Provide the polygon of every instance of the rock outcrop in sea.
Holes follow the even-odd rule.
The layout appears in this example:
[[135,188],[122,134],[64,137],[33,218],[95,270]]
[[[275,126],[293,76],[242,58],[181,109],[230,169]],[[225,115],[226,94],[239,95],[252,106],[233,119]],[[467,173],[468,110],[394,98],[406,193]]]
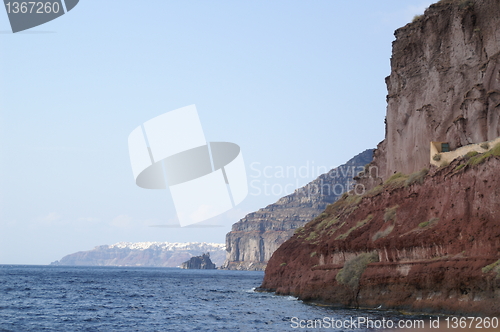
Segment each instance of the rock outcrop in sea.
[[225,244],[209,243],[194,243],[144,242],[131,243],[129,242],[121,242],[113,245],[103,245],[95,247],[93,250],[77,252],[63,257],[61,260],[51,263],[51,265],[72,265],[95,266],[137,266],[160,267],[178,267],[184,262],[192,257],[201,255],[204,253],[209,253],[214,263],[219,266],[223,264],[226,255]]
[[183,263],[179,266],[183,269],[216,269],[216,265],[210,260],[210,253],[205,253],[200,256],[193,257],[191,258],[187,261]]
[[352,178],[364,169],[365,165],[372,161],[373,149],[369,149],[357,155],[344,164],[320,176],[315,180],[291,194],[280,199],[275,203],[247,215],[232,226],[232,231],[226,235],[227,259],[222,268],[234,270],[263,270],[274,251],[284,242],[292,236],[295,230],[318,215],[330,204],[334,202],[349,188],[353,182]]
[[[429,7],[421,18],[396,31],[393,49],[391,76],[386,79],[389,93],[388,100],[386,137],[374,154],[374,160],[359,180],[373,188],[363,195],[345,195],[316,218],[301,228],[275,252],[268,263],[262,289],[293,295],[305,300],[327,303],[341,307],[396,308],[410,311],[500,316],[500,199],[500,144],[490,147],[488,142],[500,136],[500,3],[496,0],[443,0]],[[472,151],[440,167],[430,166],[430,141],[448,142],[451,149],[471,143],[482,143],[485,152]],[[369,173],[370,167],[379,172],[378,176]]]

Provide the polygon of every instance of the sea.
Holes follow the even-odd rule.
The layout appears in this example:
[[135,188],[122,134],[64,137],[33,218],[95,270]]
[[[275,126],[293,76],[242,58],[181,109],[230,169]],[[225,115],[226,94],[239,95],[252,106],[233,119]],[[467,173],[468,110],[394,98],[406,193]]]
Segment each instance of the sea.
[[[303,302],[293,297],[254,291],[263,281],[264,272],[213,270],[186,270],[174,268],[120,267],[91,267],[0,265],[0,331],[180,331],[360,331],[383,330],[382,321],[387,327],[390,320],[394,328],[403,322],[407,326],[429,316],[407,315],[396,311],[378,310],[343,310]],[[358,324],[360,319],[373,322],[371,326]]]

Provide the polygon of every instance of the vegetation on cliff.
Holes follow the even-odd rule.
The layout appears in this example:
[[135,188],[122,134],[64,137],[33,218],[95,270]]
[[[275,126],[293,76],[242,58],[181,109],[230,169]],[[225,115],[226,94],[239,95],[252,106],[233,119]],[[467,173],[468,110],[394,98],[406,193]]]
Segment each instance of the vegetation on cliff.
[[429,165],[429,141],[448,142],[451,150],[470,144],[493,140],[500,136],[499,114],[498,109],[500,102],[500,44],[497,39],[500,28],[500,7],[497,0],[443,0],[432,5],[413,22],[395,31],[395,38],[391,60],[391,74],[386,78],[387,90],[386,136],[376,149],[373,165],[378,167],[378,176],[384,181],[397,172],[410,174]]
[[[500,135],[500,45],[497,40],[500,29],[500,8],[498,0],[442,0],[428,8],[422,16],[396,31],[391,60],[391,74],[386,80],[388,92],[387,98],[386,135],[375,151],[373,160],[356,180],[369,189],[363,196],[345,195],[297,232],[275,252],[268,264],[262,287],[283,294],[291,294],[305,300],[319,301],[342,307],[398,308],[407,310],[500,316],[500,227],[499,222],[500,198],[500,144],[485,152]],[[478,150],[457,159],[445,159],[445,152],[431,156],[442,161],[430,169],[431,142],[443,142],[451,151],[475,143]]]
[[[373,150],[366,150],[352,158],[344,164],[327,172],[305,186],[296,190],[291,194],[281,198],[277,202],[255,212],[250,213],[233,225],[232,230],[226,237],[226,244],[228,253],[227,260],[222,268],[236,270],[263,270],[271,256],[278,247],[292,236],[296,230],[320,214],[327,206],[338,199],[350,186],[352,179],[373,157]],[[309,236],[312,240],[317,234],[310,234]]]
[[[410,175],[396,174],[380,186],[362,195],[345,195],[316,218],[295,232],[294,236],[280,247],[270,260],[262,287],[283,294],[291,294],[305,300],[326,302],[340,306],[354,306],[398,308],[420,311],[436,311],[453,313],[500,314],[500,256],[500,230],[496,213],[500,210],[500,204],[496,198],[500,193],[500,182],[496,174],[500,166],[500,156],[494,152],[463,157],[444,167],[422,170]],[[472,165],[469,160],[474,157],[482,158],[482,162]]]

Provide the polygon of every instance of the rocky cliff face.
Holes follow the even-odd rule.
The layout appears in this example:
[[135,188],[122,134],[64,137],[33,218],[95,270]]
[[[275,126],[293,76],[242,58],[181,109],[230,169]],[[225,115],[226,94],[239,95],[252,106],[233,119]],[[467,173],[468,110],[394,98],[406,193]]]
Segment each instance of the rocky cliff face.
[[222,268],[240,270],[263,270],[271,256],[280,245],[292,236],[295,230],[321,213],[327,205],[336,201],[352,181],[353,177],[363,170],[365,165],[372,160],[373,150],[367,150],[354,157],[345,164],[322,175],[312,182],[291,194],[280,199],[275,203],[247,215],[234,225],[231,232],[226,235],[227,259]]
[[216,265],[210,260],[210,255],[211,254],[207,253],[206,254],[202,254],[201,256],[192,257],[187,261],[183,263],[179,266],[183,269],[216,269]]
[[397,308],[415,311],[500,315],[500,181],[497,175],[500,165],[500,144],[487,153],[475,156],[469,154],[453,161],[450,165],[429,170],[429,141],[448,141],[452,149],[469,143],[490,140],[500,136],[500,2],[496,0],[443,0],[428,9],[420,19],[396,31],[391,62],[391,75],[387,78],[388,94],[386,137],[374,153],[374,160],[359,181],[373,187],[365,196],[347,195],[329,207],[320,216],[296,231],[294,236],[280,247],[269,261],[262,287],[283,294],[292,294],[302,299],[326,302],[339,306]]
[[79,252],[65,256],[59,261],[51,263],[51,265],[72,265],[95,266],[139,266],[162,267],[176,267],[192,257],[200,255],[204,253],[209,252],[215,264],[219,266],[223,263],[226,255],[225,244],[203,243],[179,243],[157,242],[143,242],[135,243],[121,242],[113,245],[107,245],[97,246],[92,250]]
[[443,0],[429,7],[421,18],[396,31],[391,62],[391,74],[386,79],[388,94],[387,99],[386,138],[378,147],[374,157],[374,163],[379,169],[379,175],[384,181],[397,171],[409,174],[428,166],[430,152],[429,141],[449,142],[452,149],[472,143],[477,143],[493,139],[500,136],[500,3],[496,0]]
[[500,315],[500,189],[500,144],[492,155],[460,160],[429,174],[418,172],[409,177],[398,175],[363,196],[346,196],[327,208],[322,215],[296,231],[294,236],[275,252],[268,264],[262,288],[281,294],[291,294],[305,300],[326,302],[339,306],[397,308],[418,312],[429,311],[445,313],[467,313],[489,315]]

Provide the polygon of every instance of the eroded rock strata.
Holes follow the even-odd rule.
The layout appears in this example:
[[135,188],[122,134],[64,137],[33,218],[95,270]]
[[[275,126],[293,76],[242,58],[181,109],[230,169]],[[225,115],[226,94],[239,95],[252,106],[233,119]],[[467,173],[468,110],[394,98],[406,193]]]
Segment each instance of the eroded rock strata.
[[350,185],[353,177],[363,170],[365,165],[372,161],[373,149],[362,152],[344,164],[320,176],[315,180],[291,194],[280,199],[275,203],[247,215],[232,226],[232,231],[226,235],[227,260],[224,264],[223,268],[235,270],[263,270],[274,251],[284,242],[292,236],[295,230],[321,213],[327,205],[336,201]]
[[300,229],[274,253],[267,266],[262,288],[282,294],[291,294],[303,300],[314,300],[344,307],[398,308],[419,312],[428,311],[444,313],[468,313],[488,315],[500,315],[500,199],[500,179],[497,174],[500,167],[500,145],[495,153],[474,166],[466,160],[458,160],[427,175],[425,171],[418,172],[409,177],[398,174],[363,196],[346,196],[328,207],[323,214]]
[[441,168],[432,168],[427,175],[430,157],[430,141],[449,142],[451,150],[464,145],[491,140],[500,135],[500,2],[496,0],[443,0],[429,7],[421,18],[396,31],[391,62],[391,75],[386,79],[388,90],[386,137],[374,151],[374,160],[358,180],[371,189],[365,196],[346,196],[327,208],[324,213],[300,229],[274,253],[268,264],[262,288],[275,291],[280,294],[292,294],[304,300],[320,301],[343,307],[379,307],[443,313],[464,313],[500,316],[500,181],[497,175],[500,168],[500,145],[481,155],[466,155]]
[[391,73],[386,79],[388,93],[387,97],[386,138],[378,147],[374,155],[374,164],[378,167],[380,177],[385,180],[397,171],[409,174],[428,166],[430,149],[429,145],[430,141],[449,142],[451,150],[464,145],[495,139],[500,135],[500,6],[499,0],[443,0],[431,6],[420,19],[401,28],[396,31],[391,60]]

